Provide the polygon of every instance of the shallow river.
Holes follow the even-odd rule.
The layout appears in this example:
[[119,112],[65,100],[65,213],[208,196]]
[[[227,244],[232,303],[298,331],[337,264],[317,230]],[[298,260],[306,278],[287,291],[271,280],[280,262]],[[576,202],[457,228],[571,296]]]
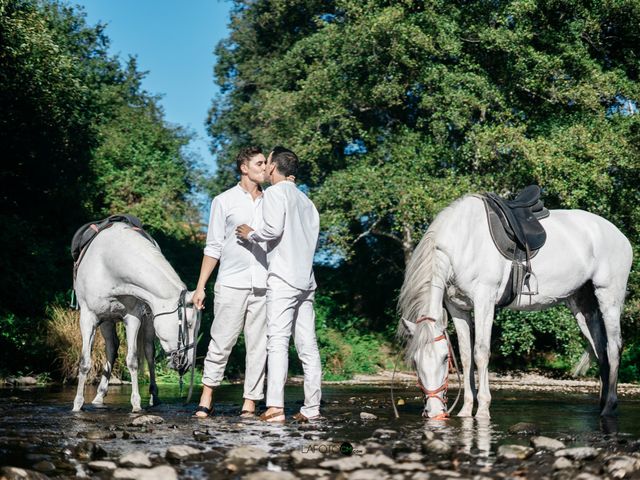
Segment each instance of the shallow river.
[[[364,452],[366,443],[376,442],[397,452],[418,450],[426,431],[431,431],[461,453],[474,458],[476,462],[490,464],[495,461],[497,448],[503,444],[529,445],[527,435],[509,432],[510,427],[520,422],[532,422],[542,435],[562,440],[568,446],[581,446],[614,436],[622,443],[635,442],[640,436],[640,398],[621,398],[618,419],[603,425],[599,417],[596,394],[582,395],[497,391],[493,393],[490,421],[455,418],[445,421],[425,421],[421,416],[422,402],[416,389],[410,386],[396,387],[395,398],[404,400],[405,405],[399,407],[400,419],[395,419],[390,404],[389,387],[325,385],[323,389],[323,414],[327,419],[323,422],[311,425],[266,425],[254,420],[242,420],[238,416],[242,391],[241,385],[225,385],[216,390],[215,415],[205,420],[190,418],[195,404],[183,405],[177,387],[160,385],[160,395],[163,403],[144,412],[162,417],[165,423],[140,428],[131,426],[131,421],[140,414],[130,414],[129,386],[112,386],[102,409],[87,404],[81,413],[70,412],[75,391],[74,386],[0,389],[0,465],[31,468],[40,461],[52,462],[57,469],[47,472],[53,476],[90,473],[72,453],[75,446],[88,438],[99,444],[112,460],[136,448],[161,457],[169,446],[189,444],[209,453],[202,460],[176,466],[179,475],[197,478],[210,476],[230,448],[243,445],[260,447],[276,457],[295,450],[306,451],[324,445],[338,445],[349,441],[355,453]],[[297,412],[302,398],[302,387],[291,386],[286,389],[287,416]],[[360,412],[373,413],[378,419],[361,420]],[[85,399],[92,400],[96,387],[87,387]],[[390,436],[380,433],[380,429],[394,430]],[[194,399],[200,395],[196,389]],[[455,390],[449,393],[454,399]]]

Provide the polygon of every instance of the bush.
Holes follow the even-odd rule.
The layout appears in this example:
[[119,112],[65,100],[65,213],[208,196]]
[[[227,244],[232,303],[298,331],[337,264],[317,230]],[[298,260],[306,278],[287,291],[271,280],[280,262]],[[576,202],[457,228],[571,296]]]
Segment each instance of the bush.
[[[47,323],[47,344],[54,350],[57,363],[56,367],[64,381],[76,380],[82,352],[82,339],[79,321],[79,311],[55,305],[48,308],[49,321]],[[96,332],[91,358],[92,362],[87,381],[91,382],[99,380],[106,357],[104,340],[101,333]],[[116,361],[111,375],[121,379],[126,355],[126,342],[121,342]],[[117,330],[120,338],[124,338],[123,324],[118,324]]]

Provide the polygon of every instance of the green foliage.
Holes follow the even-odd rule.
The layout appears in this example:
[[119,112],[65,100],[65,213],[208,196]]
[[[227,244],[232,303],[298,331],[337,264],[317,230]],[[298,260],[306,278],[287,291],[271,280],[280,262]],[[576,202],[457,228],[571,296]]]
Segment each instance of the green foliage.
[[[219,159],[215,190],[233,183],[233,158],[238,149],[249,143],[270,146],[284,143],[302,158],[301,181],[307,185],[321,212],[323,248],[333,254],[335,272],[323,275],[330,282],[318,283],[341,303],[351,293],[351,310],[363,330],[387,331],[406,259],[437,212],[452,199],[471,191],[488,190],[507,195],[532,182],[543,186],[545,202],[550,208],[580,208],[602,215],[619,227],[637,248],[640,243],[640,116],[636,110],[640,99],[640,8],[635,0],[597,2],[509,0],[495,2],[350,0],[316,1],[260,0],[249,2],[237,0],[228,37],[217,46],[216,80],[223,90],[211,109],[209,127]],[[555,313],[517,315],[499,320],[509,358],[532,351],[549,353],[545,365],[567,365],[578,347],[565,336],[550,338],[569,317]],[[636,255],[623,320],[625,337],[638,340],[640,280]]]
[[587,345],[580,332],[575,319],[565,307],[557,307],[540,312],[517,312],[509,310],[504,310],[497,315],[495,323],[498,330],[496,351],[500,353],[503,362],[510,367],[538,367],[550,370],[567,371],[576,364]]
[[0,328],[3,332],[0,362],[5,368],[48,368],[53,360],[52,351],[44,346],[46,305],[55,303],[56,297],[69,292],[72,286],[72,265],[69,249],[71,237],[80,225],[113,213],[131,213],[139,216],[152,233],[167,235],[173,248],[163,250],[170,255],[194,248],[196,210],[190,195],[196,170],[193,160],[184,154],[182,148],[190,138],[184,131],[166,124],[156,98],[145,92],[139,83],[143,76],[131,58],[123,67],[118,58],[107,55],[109,42],[102,25],[88,26],[82,11],[55,0],[0,0],[0,144],[4,153],[0,172],[0,220],[3,226],[0,237]]

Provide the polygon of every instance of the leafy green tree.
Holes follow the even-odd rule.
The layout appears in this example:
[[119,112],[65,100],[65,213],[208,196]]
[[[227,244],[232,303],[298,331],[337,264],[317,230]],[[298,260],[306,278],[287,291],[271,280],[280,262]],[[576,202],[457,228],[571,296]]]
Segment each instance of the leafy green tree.
[[[237,149],[248,143],[287,145],[299,154],[304,165],[300,177],[321,209],[323,244],[344,259],[338,270],[377,279],[390,269],[382,259],[393,259],[399,270],[433,217],[444,205],[464,193],[489,189],[508,196],[531,182],[543,186],[546,204],[552,208],[581,208],[603,215],[622,229],[636,248],[640,245],[639,214],[640,155],[638,150],[640,85],[640,4],[634,0],[609,0],[595,3],[582,0],[434,1],[337,0],[326,2],[278,0],[235,1],[230,36],[217,47],[216,80],[223,90],[210,111],[210,130],[219,161],[216,189],[227,186],[233,181],[232,160]],[[637,339],[640,289],[637,255],[624,320],[626,335]],[[372,285],[364,297],[376,303],[378,293]],[[382,311],[389,312],[396,298],[390,294]]]
[[118,59],[107,54],[109,41],[102,25],[88,26],[81,11],[54,0],[0,0],[0,144],[3,154],[0,177],[0,272],[0,363],[3,369],[50,368],[51,350],[44,345],[46,304],[63,301],[72,285],[72,265],[69,249],[71,237],[80,224],[118,212],[138,214],[146,225],[169,242],[168,256],[182,257],[185,251],[194,251],[190,241],[197,233],[192,226],[196,215],[191,195],[196,164],[182,149],[189,137],[184,131],[166,124],[156,98],[143,90],[139,82],[144,74],[138,71],[133,59],[123,67]]

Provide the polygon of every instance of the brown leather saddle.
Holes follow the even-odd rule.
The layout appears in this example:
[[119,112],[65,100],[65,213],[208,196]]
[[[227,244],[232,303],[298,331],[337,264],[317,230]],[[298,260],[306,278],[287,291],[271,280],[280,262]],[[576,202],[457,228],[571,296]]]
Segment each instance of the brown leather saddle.
[[98,234],[116,223],[124,223],[130,226],[144,237],[154,244],[156,244],[155,240],[146,232],[142,229],[142,222],[137,217],[127,214],[116,214],[108,217],[104,219],[88,223],[79,228],[75,233],[72,239],[71,246],[71,252],[74,263],[73,276],[75,281],[78,267],[88,248]]
[[[545,208],[543,202],[540,198],[540,187],[536,185],[530,185],[519,192],[515,199],[509,200],[500,197],[494,193],[486,193],[481,196],[484,202],[490,233],[496,247],[503,256],[513,262],[510,281],[512,288],[507,288],[497,306],[503,306],[509,304],[520,294],[535,294],[530,283],[535,276],[532,271],[530,262],[544,245],[546,241],[546,233],[540,221],[550,215],[549,209]],[[528,291],[523,293],[523,286],[527,287]]]

